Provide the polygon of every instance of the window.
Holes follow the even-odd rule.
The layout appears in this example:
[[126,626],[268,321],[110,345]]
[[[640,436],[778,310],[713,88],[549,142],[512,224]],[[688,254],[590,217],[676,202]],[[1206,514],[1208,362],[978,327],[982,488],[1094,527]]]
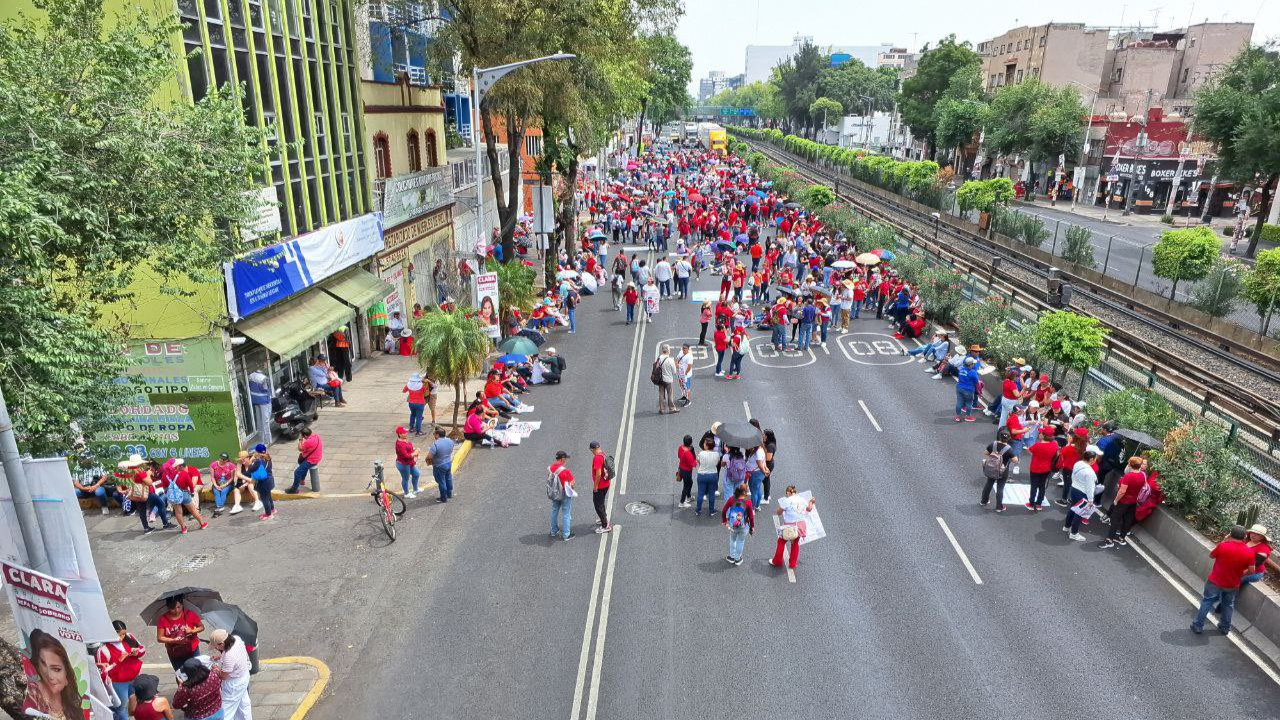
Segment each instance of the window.
[[373,144],[376,176],[379,178],[387,178],[391,176],[391,166],[389,145],[387,136],[383,133],[379,133],[374,138]]
[[1043,48],[1046,44],[1047,40],[1047,35],[1039,36],[1039,40],[1038,45]]
[[524,139],[524,151],[527,156],[532,157],[539,157],[542,153],[543,139],[541,136],[527,135]]
[[409,168],[409,172],[417,172],[422,170],[419,137],[417,131],[411,130],[407,135],[407,141]]
[[1016,74],[1016,82],[1021,83],[1023,79],[1023,70],[1019,69]]
[[1031,70],[1031,74],[1033,78],[1038,78],[1039,76],[1039,68],[1032,68]]
[[1190,68],[1184,68],[1182,75],[1181,81],[1184,85],[1188,80],[1189,76]]
[[1022,41],[1017,41],[1016,46],[1016,51],[1021,51],[1022,49],[1022,45],[1023,45]]
[[426,130],[426,141],[427,159],[428,165],[434,167],[440,165],[439,155],[436,132],[432,129]]
[[1123,67],[1115,68],[1112,73],[1111,78],[1111,83],[1118,83],[1122,82],[1123,78]]

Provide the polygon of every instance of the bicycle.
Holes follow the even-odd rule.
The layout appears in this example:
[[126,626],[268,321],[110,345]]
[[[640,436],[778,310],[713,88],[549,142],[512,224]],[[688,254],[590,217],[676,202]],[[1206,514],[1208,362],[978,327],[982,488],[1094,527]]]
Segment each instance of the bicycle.
[[407,511],[407,507],[402,497],[387,490],[384,482],[382,461],[373,461],[373,476],[366,489],[373,488],[371,495],[375,504],[378,508],[378,517],[389,539],[394,542],[396,538],[395,522]]

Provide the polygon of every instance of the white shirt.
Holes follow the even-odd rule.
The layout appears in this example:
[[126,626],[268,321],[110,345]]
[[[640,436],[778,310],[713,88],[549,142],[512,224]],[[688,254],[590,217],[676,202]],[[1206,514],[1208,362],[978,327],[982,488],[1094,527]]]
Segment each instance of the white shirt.
[[793,524],[804,520],[807,514],[807,509],[808,501],[797,494],[795,495],[785,496],[777,501],[779,507],[783,510],[782,521],[785,524]]
[[688,278],[692,270],[690,263],[682,259],[675,264],[674,268],[676,276],[682,278]]
[[235,635],[235,642],[233,646],[222,653],[220,664],[222,671],[228,675],[230,679],[246,678],[250,670],[250,662],[244,641]]
[[1077,490],[1083,493],[1089,502],[1093,502],[1094,496],[1094,489],[1097,483],[1097,477],[1095,472],[1090,464],[1083,460],[1079,460],[1073,467],[1071,475],[1072,490]]
[[694,360],[691,352],[685,352],[678,357],[677,362],[677,367],[680,378],[688,377],[691,372]]
[[700,450],[697,454],[697,461],[696,474],[717,474],[721,456],[720,453],[714,450]]
[[642,294],[646,302],[651,301],[656,304],[659,299],[659,290],[657,285],[647,285],[644,286]]
[[672,277],[672,269],[670,263],[664,259],[655,265],[654,274],[655,279],[660,282],[665,281],[669,281]]

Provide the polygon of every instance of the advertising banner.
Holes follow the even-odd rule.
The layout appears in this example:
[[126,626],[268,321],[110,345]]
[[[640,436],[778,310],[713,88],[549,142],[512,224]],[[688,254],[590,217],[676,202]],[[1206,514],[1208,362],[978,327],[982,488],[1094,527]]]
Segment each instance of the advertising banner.
[[452,178],[447,172],[447,168],[436,168],[387,179],[383,195],[383,223],[385,228],[392,228],[400,224],[434,211],[452,202]]
[[224,266],[228,298],[228,310],[234,319],[239,320],[289,297],[381,251],[384,245],[381,213],[370,213],[350,220],[328,226],[285,242],[255,251]]
[[123,428],[95,437],[96,444],[106,446],[97,453],[104,461],[115,461],[136,453],[145,458],[183,457],[194,464],[205,466],[221,452],[233,452],[239,448],[236,418],[223,345],[218,338],[204,337],[178,341],[144,341],[130,343],[128,350],[131,361],[127,376],[141,381],[131,402],[118,410]]
[[99,674],[91,661],[68,599],[68,585],[60,580],[8,562],[0,562],[0,568],[15,623],[21,636],[24,670],[27,676],[27,692],[22,708],[27,717],[87,720],[91,717],[89,696],[91,679]]
[[474,279],[474,305],[478,309],[477,318],[488,336],[496,339],[500,336],[498,275],[495,271],[477,274]]

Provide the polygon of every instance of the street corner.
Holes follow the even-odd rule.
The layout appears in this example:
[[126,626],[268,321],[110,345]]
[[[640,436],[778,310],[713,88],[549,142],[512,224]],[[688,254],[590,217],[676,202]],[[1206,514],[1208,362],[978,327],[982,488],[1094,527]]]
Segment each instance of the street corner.
[[[252,676],[249,692],[254,716],[258,720],[303,720],[321,698],[331,679],[331,671],[325,662],[317,658],[306,656],[287,656],[262,660],[257,673]],[[178,689],[170,665],[163,663],[146,663],[142,669],[161,678],[158,694],[170,696]]]

